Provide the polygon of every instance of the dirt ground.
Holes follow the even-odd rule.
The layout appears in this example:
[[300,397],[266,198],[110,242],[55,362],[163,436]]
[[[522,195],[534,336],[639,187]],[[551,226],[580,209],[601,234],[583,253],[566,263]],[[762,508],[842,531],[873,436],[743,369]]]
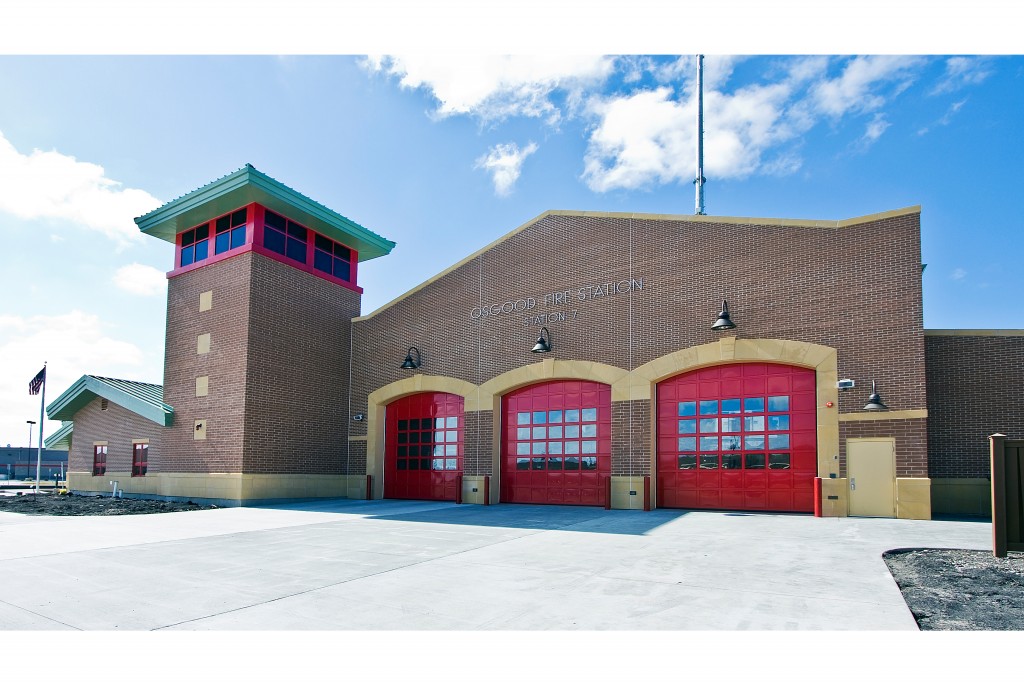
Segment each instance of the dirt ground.
[[921,630],[1024,630],[1024,552],[1010,552],[1007,558],[995,558],[991,551],[944,549],[915,549],[887,551],[884,558]]
[[18,495],[7,493],[0,497],[0,512],[53,516],[93,516],[146,514],[213,509],[218,508],[214,505],[203,505],[190,502],[168,502],[144,499],[112,498],[108,496],[83,496],[67,494],[61,495],[43,492],[37,495],[29,493]]

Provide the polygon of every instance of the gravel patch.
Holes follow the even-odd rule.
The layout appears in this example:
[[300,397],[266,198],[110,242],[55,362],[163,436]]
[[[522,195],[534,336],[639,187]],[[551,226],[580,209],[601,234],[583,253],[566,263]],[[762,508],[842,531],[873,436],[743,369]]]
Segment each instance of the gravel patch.
[[148,499],[120,498],[112,498],[108,496],[84,496],[69,494],[40,493],[36,494],[6,495],[0,498],[0,512],[17,513],[32,515],[55,516],[102,516],[148,514],[212,509],[216,509],[216,505],[204,505],[191,502],[170,502]]
[[1024,552],[1010,552],[1007,558],[997,558],[989,551],[950,549],[905,549],[886,552],[883,556],[921,630],[1024,630]]

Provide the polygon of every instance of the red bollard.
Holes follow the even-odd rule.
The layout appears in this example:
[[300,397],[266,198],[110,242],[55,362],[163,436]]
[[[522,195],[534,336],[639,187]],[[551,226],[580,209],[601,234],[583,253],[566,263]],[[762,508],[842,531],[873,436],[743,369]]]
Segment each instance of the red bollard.
[[456,485],[455,504],[463,504],[462,494],[463,478],[462,474],[458,474],[455,479]]
[[650,476],[643,476],[643,511],[651,511],[650,484]]
[[611,510],[611,480],[609,476],[605,476],[604,479],[604,493],[605,497],[604,510]]
[[490,491],[489,484],[490,476],[484,476],[484,484],[483,482],[484,493],[483,497],[484,501],[484,505],[490,505]]
[[814,517],[823,517],[822,504],[822,478],[816,477],[814,481],[813,495],[814,499]]
[[366,499],[369,500],[373,499],[372,494],[372,475],[367,474],[366,479]]

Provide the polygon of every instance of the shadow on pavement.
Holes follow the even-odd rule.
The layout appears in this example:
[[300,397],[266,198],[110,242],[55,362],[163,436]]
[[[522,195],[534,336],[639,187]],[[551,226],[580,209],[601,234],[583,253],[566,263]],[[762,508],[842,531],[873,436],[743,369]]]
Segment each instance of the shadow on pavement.
[[686,510],[656,510],[647,512],[634,510],[607,510],[597,507],[546,505],[497,504],[487,506],[411,500],[319,500],[321,501],[262,506],[258,508],[292,510],[356,515],[371,519],[440,524],[547,530],[568,530],[583,532],[629,535],[643,535],[673,520],[689,514]]

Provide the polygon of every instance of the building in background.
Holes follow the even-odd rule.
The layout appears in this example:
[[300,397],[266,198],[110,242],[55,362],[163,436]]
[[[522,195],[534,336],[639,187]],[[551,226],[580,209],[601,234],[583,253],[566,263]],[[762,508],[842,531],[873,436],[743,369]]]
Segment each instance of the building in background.
[[[37,448],[17,447],[0,448],[0,481],[31,480],[36,479],[36,473],[38,453]],[[40,465],[40,480],[54,480],[61,477],[67,469],[68,459],[68,449],[53,449],[43,448]]]
[[169,277],[164,385],[158,387],[86,376],[48,407],[50,417],[74,421],[68,484],[76,492],[103,492],[116,476],[126,494],[243,504],[320,497],[441,499],[471,503],[522,502],[641,508],[668,507],[778,511],[925,518],[935,513],[980,513],[987,494],[985,435],[1023,430],[1024,331],[924,331],[918,206],[843,221],[825,221],[553,211],[544,213],[369,315],[360,316],[359,262],[388,255],[394,244],[248,166],[135,220],[143,232],[176,245]]

